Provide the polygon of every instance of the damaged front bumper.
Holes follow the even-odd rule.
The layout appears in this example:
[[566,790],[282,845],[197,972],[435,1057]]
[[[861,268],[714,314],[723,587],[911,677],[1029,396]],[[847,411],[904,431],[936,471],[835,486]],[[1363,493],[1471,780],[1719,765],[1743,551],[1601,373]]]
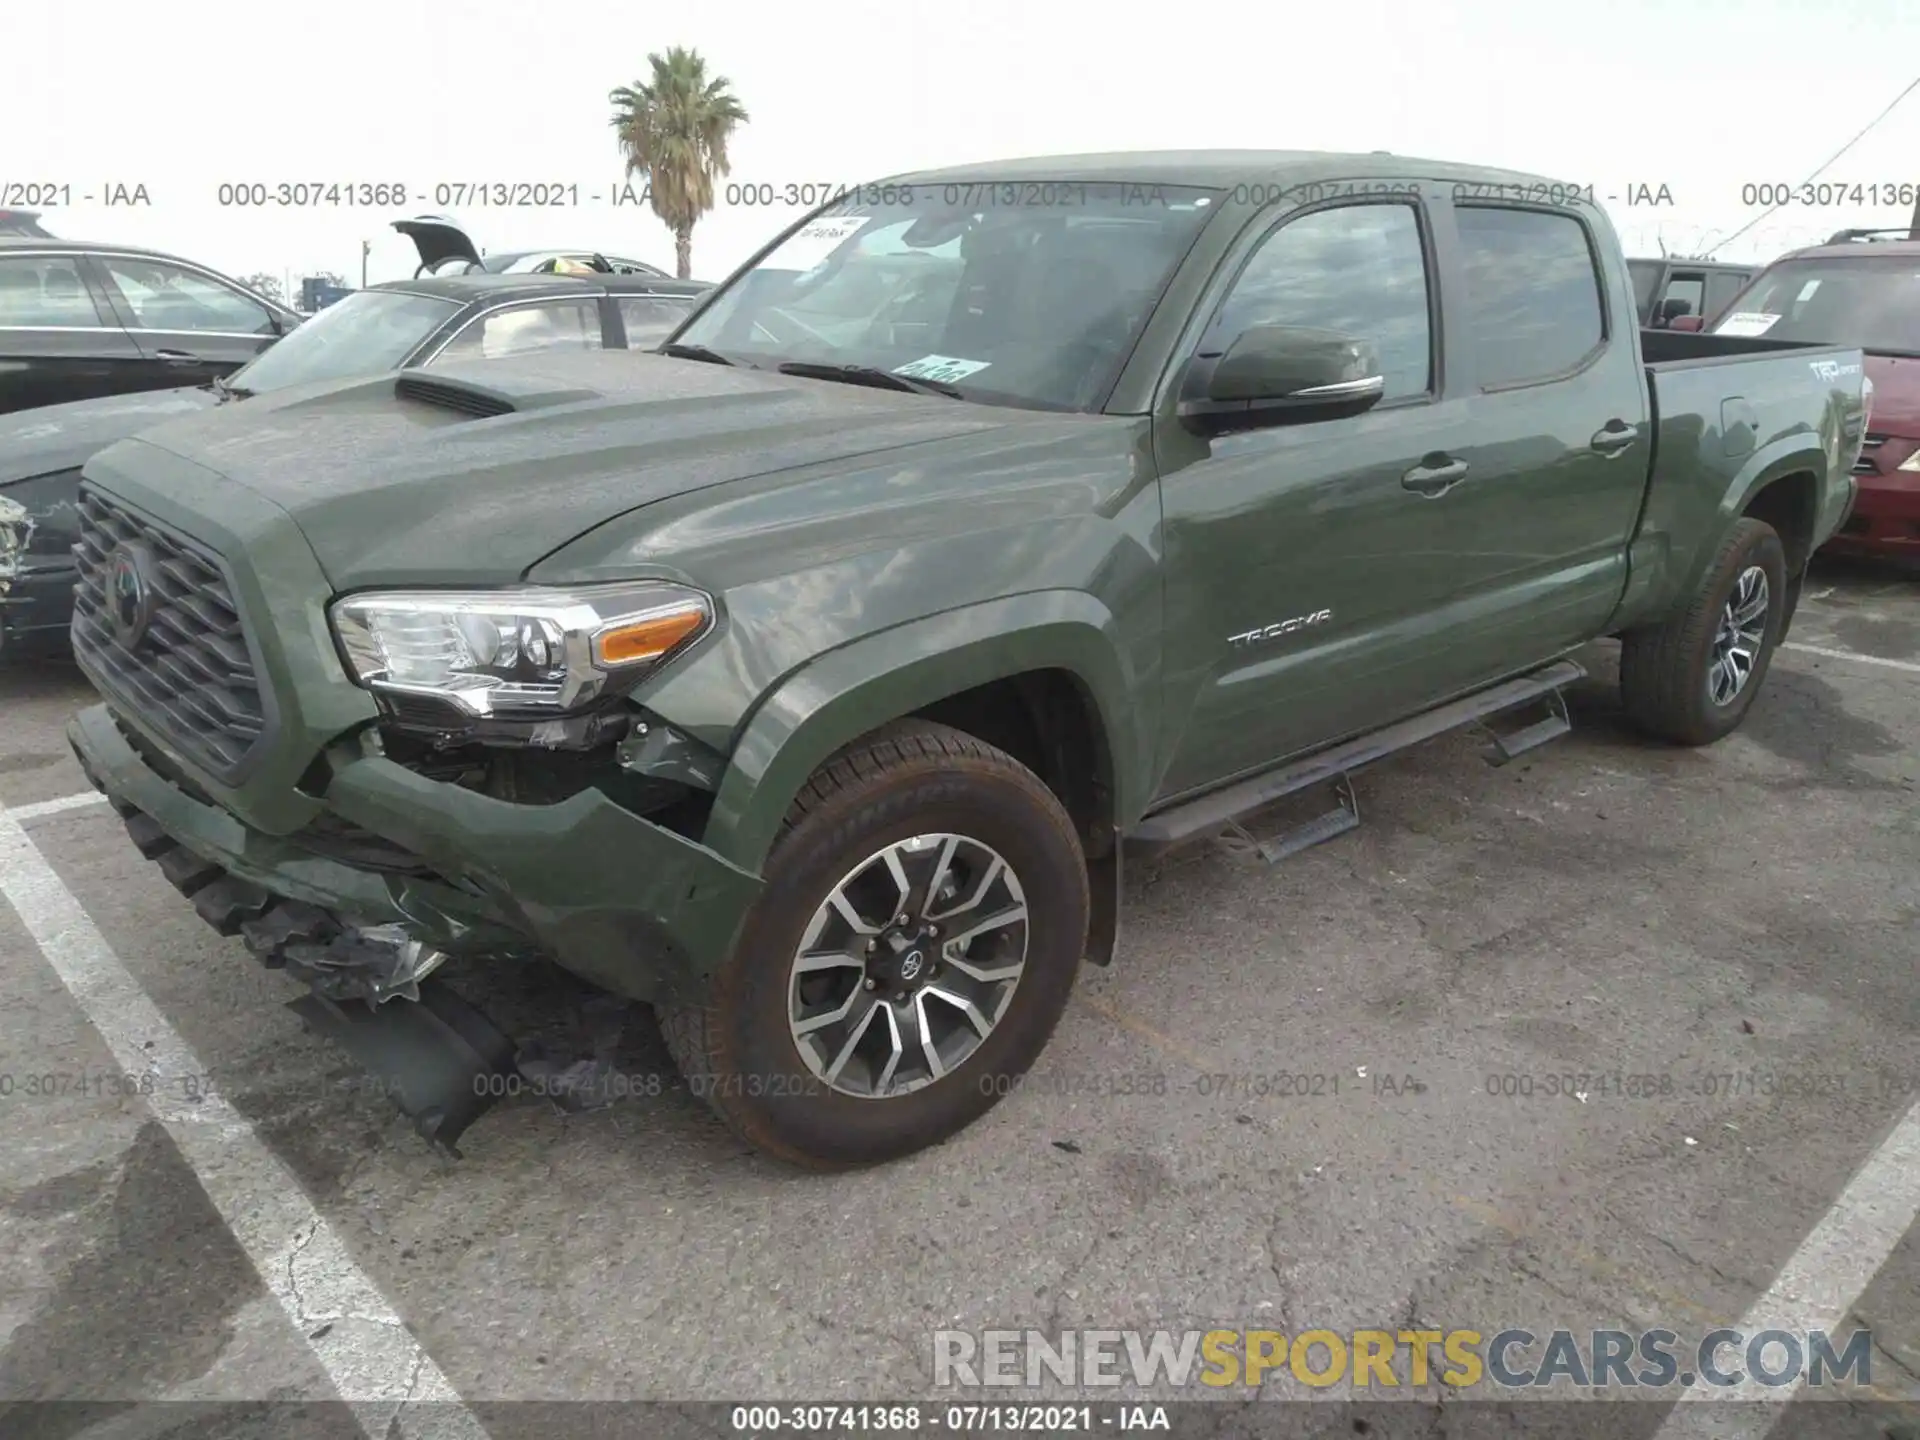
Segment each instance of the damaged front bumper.
[[20,606],[22,597],[15,593],[24,573],[27,553],[35,527],[25,507],[12,499],[0,495],[0,651],[6,650],[8,637],[13,628],[11,616]]
[[140,850],[221,934],[241,937],[260,960],[305,982],[311,993],[294,1008],[382,1076],[423,1135],[447,1146],[491,1102],[484,1077],[518,1061],[512,1044],[443,983],[446,960],[487,955],[544,956],[615,996],[646,1001],[707,976],[725,956],[761,882],[698,844],[646,820],[591,789],[551,805],[517,804],[422,776],[392,760],[342,746],[328,753],[322,805],[331,817],[411,853],[422,863],[412,875],[365,868],[317,852],[298,837],[268,834],[188,791],[141,753],[154,743],[101,704],[70,721],[68,739],[88,780],[108,797]]

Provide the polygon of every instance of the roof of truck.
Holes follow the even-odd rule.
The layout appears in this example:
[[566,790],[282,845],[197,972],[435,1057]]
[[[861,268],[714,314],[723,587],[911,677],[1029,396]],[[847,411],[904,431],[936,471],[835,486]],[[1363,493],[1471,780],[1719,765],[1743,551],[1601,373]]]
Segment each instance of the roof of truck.
[[1229,189],[1233,186],[1328,175],[1399,177],[1414,175],[1461,181],[1487,181],[1572,188],[1571,183],[1551,177],[1475,165],[1392,154],[1382,151],[1365,153],[1268,150],[1212,149],[1208,150],[1111,152],[1029,157],[977,163],[898,174],[873,183],[920,184],[1001,181],[1161,184]]

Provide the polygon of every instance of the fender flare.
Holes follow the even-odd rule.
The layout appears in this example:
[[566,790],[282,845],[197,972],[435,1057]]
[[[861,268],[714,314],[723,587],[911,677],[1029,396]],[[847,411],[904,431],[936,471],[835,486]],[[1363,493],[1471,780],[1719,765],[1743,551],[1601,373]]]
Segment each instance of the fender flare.
[[[1708,512],[1704,495],[1692,502],[1693,521],[1682,521],[1698,537],[1684,552],[1671,548],[1672,536],[1637,535],[1630,553],[1629,586],[1616,613],[1633,624],[1656,623],[1697,590],[1724,536],[1761,490],[1786,475],[1807,472],[1818,478],[1830,470],[1827,454],[1817,438],[1802,432],[1783,437],[1747,455]],[[1816,519],[1816,536],[1823,518],[1837,503],[1830,479]],[[1651,562],[1642,555],[1643,545],[1653,550]]]
[[741,869],[758,875],[791,803],[810,774],[842,747],[884,724],[960,692],[1027,671],[1060,668],[1076,677],[1090,698],[1107,739],[1115,815],[1131,814],[1146,760],[1136,677],[1118,638],[1118,621],[1099,600],[1082,591],[1048,590],[1010,596],[951,610],[876,632],[819,656],[770,689],[751,712],[732,751],[703,835],[703,845]]
[[[1773,482],[1787,475],[1804,472],[1813,475],[1817,481],[1830,470],[1827,453],[1819,444],[1807,444],[1808,436],[1801,434],[1783,438],[1755,453],[1733,478],[1722,501],[1718,518],[1722,535],[1749,506],[1757,494]],[[1816,507],[1816,535],[1822,514],[1833,506],[1836,490],[1830,479]],[[1704,560],[1695,569],[1704,569]]]

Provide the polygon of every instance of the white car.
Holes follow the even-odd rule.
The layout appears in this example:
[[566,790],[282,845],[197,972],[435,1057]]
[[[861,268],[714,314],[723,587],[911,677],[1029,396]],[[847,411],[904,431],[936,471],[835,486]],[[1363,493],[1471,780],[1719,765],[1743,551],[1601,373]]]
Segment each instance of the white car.
[[393,228],[413,240],[421,260],[413,278],[480,272],[507,274],[528,273],[578,273],[571,268],[577,266],[589,272],[648,275],[671,278],[670,272],[645,262],[577,248],[505,252],[484,257],[461,226],[448,216],[429,215],[393,222]]

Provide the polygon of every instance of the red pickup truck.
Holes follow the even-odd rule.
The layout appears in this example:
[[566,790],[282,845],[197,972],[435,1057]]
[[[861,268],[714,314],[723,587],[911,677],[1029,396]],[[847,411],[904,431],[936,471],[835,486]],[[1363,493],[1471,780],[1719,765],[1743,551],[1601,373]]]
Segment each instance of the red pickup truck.
[[1747,338],[1768,349],[1776,342],[1857,346],[1864,352],[1866,373],[1873,386],[1871,425],[1853,470],[1859,493],[1850,516],[1824,549],[1920,559],[1920,241],[1901,231],[1842,230],[1823,245],[1791,252],[1773,261],[1709,325],[1712,335]]

